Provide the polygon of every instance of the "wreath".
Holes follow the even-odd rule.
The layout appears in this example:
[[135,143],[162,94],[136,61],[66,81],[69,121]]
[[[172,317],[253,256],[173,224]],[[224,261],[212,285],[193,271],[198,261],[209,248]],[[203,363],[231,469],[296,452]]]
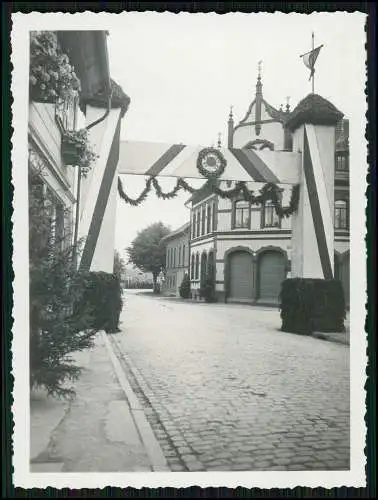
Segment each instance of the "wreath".
[[197,168],[200,173],[206,178],[211,179],[216,179],[222,175],[227,165],[227,162],[222,153],[218,149],[214,148],[204,148],[199,152],[197,160]]

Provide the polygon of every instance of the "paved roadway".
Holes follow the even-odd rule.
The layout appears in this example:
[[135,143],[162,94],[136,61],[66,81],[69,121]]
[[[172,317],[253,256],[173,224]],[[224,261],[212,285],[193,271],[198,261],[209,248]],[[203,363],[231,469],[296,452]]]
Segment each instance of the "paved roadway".
[[115,344],[115,349],[166,456],[172,471],[230,470],[349,470],[349,347],[309,337],[280,332],[279,310],[238,305],[194,303],[165,298],[157,298],[143,292],[127,291],[124,295],[124,310],[122,314],[122,333],[110,336]]

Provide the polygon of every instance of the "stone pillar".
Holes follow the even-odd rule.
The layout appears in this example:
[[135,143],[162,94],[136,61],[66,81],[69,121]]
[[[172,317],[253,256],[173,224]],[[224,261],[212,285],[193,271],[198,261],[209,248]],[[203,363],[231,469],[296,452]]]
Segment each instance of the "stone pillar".
[[293,151],[301,151],[300,194],[298,210],[292,217],[292,277],[317,278],[330,279],[334,277],[334,190],[335,162],[335,131],[336,123],[344,116],[330,102],[315,94],[311,94],[300,102],[291,114],[286,124],[293,133]]

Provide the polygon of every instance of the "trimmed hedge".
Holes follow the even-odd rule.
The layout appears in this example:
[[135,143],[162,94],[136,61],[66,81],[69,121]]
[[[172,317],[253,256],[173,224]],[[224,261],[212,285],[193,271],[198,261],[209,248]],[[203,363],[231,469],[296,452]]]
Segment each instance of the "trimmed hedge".
[[86,277],[86,285],[84,294],[81,305],[85,304],[91,308],[93,320],[92,328],[99,330],[105,330],[106,333],[114,333],[119,331],[119,319],[123,304],[122,299],[122,292],[120,280],[117,275],[103,272],[89,272]]
[[308,278],[292,278],[283,281],[280,296],[280,306],[282,323],[281,330],[296,333],[309,334],[315,331],[326,332],[345,332],[344,321],[346,314],[346,307],[344,293],[342,285],[339,280],[312,279]]

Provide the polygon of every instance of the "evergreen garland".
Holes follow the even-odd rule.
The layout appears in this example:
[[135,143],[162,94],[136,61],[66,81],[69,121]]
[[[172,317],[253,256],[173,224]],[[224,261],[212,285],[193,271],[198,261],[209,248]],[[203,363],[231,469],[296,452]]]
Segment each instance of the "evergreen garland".
[[210,186],[211,191],[222,198],[233,199],[240,197],[254,205],[263,205],[267,200],[272,201],[276,212],[279,217],[288,217],[293,214],[297,210],[299,199],[299,185],[294,185],[292,189],[290,201],[287,207],[282,206],[280,200],[280,189],[275,183],[266,183],[260,190],[259,195],[254,195],[253,191],[248,190],[245,181],[238,181],[233,189],[225,190],[218,187],[215,180],[209,179],[203,187],[197,189],[192,187],[183,178],[178,178],[175,186],[169,193],[162,190],[156,177],[151,177],[147,179],[145,188],[137,198],[131,198],[125,193],[120,176],[118,179],[118,192],[122,199],[127,203],[133,206],[139,206],[147,197],[153,187],[158,198],[166,200],[175,198],[180,190],[183,189],[191,194],[196,193]]

